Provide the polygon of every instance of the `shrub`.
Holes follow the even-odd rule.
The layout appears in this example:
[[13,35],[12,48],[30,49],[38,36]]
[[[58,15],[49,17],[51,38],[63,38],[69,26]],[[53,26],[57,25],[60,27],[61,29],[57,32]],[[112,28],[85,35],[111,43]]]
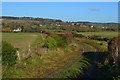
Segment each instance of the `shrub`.
[[49,35],[45,41],[45,46],[48,46],[48,48],[53,49],[57,48],[57,44],[55,39],[50,36]]
[[53,35],[48,36],[46,40],[45,41],[44,47],[45,46],[46,46],[51,49],[54,49],[58,47],[65,47],[67,44],[67,40],[61,36],[55,34],[51,34]]
[[16,53],[17,48],[14,48],[11,44],[6,42],[7,41],[2,41],[2,64],[5,65],[12,65],[16,63],[17,56]]
[[65,47],[67,43],[67,42],[66,38],[55,34],[51,35],[52,38],[54,38],[57,44],[57,47]]

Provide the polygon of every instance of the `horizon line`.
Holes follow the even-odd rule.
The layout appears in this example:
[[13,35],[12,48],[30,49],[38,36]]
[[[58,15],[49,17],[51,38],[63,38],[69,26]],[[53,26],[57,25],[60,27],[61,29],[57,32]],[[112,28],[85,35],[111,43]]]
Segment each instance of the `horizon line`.
[[105,22],[93,21],[86,20],[78,21],[80,20],[76,21],[68,21],[60,19],[51,18],[47,18],[46,16],[46,18],[42,17],[38,17],[30,16],[4,16],[6,15],[2,16],[4,15],[0,16],[1,17],[5,17],[3,16],[8,17],[28,17],[37,18],[50,19],[57,20],[61,20],[63,22],[83,22],[96,23],[120,23],[120,22]]

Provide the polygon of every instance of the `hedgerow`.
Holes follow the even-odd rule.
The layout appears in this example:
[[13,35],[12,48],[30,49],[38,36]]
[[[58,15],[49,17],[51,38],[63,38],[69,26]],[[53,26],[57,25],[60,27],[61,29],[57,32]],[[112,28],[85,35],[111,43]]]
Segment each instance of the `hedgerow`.
[[2,41],[2,64],[5,65],[10,65],[10,66],[16,63],[17,57],[16,53],[17,49],[18,48],[15,48],[9,43],[5,41]]
[[67,40],[63,37],[55,34],[51,34],[53,35],[48,36],[45,41],[44,46],[46,46],[51,49],[54,49],[58,47],[65,47],[67,44]]

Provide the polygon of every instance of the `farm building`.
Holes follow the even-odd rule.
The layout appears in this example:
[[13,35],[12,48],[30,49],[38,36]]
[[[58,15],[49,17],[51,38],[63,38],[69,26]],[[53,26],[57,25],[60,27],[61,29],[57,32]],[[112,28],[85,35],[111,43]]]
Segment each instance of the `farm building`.
[[20,27],[14,28],[12,29],[8,27],[4,27],[3,29],[2,27],[2,32],[21,32],[22,30],[22,28]]
[[16,27],[18,28],[15,28],[11,31],[17,32],[21,32],[22,30],[22,28],[20,27]]

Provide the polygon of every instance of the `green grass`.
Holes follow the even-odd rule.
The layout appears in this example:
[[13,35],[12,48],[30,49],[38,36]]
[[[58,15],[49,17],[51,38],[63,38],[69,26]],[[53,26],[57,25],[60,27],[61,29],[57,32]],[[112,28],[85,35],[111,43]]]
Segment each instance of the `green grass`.
[[[43,43],[40,41],[43,41],[43,37],[42,34],[36,33],[2,33],[3,41],[6,41],[12,44],[15,48],[19,48],[20,54],[20,55],[24,55],[22,54],[26,55],[26,53],[22,53],[27,50],[28,50],[28,46],[31,45],[32,48],[36,47],[37,42],[38,43]],[[7,78],[12,77],[26,77],[27,75],[28,74],[29,74],[32,69],[40,66],[41,64],[42,66],[42,62],[43,62],[40,55],[34,54],[34,52],[32,53],[32,57],[28,58],[29,59],[24,58],[23,57],[21,61],[17,60],[17,64],[15,66],[11,67],[6,67],[8,68],[10,68],[6,70],[3,77],[9,77]],[[3,66],[3,70],[7,69],[4,67]]]
[[5,41],[9,42],[10,43],[16,47],[21,48],[23,48],[27,46],[33,42],[38,36],[38,34],[36,33],[2,33],[2,40]]
[[[53,77],[56,78],[69,78],[67,77],[75,78],[77,74],[78,75],[83,74],[83,72],[85,69],[86,68],[87,69],[90,64],[86,61],[87,59],[85,57],[81,56],[79,56],[79,61],[78,61],[73,64],[68,68],[62,71],[58,74],[55,76]],[[85,59],[86,59],[86,60],[85,61]],[[80,63],[80,61],[81,61],[81,62]],[[83,68],[84,68],[84,69],[83,70]]]
[[[65,49],[63,49],[52,51],[49,50],[47,54],[42,55],[43,59],[42,60],[40,55],[33,54],[31,58],[27,59],[17,63],[14,67],[12,67],[8,70],[6,72],[4,77],[24,78],[37,77],[45,77],[49,75],[49,73],[53,72],[54,71],[59,69],[69,62],[69,61],[74,59],[75,58],[79,58],[79,61],[84,61],[82,62],[77,62],[73,64],[70,68],[66,69],[57,76],[63,78],[67,76],[65,75],[72,76],[70,75],[75,76],[75,74],[82,73],[83,69],[81,68],[84,67],[88,68],[89,64],[85,59],[87,59],[77,53],[78,52],[73,51],[77,49],[75,48],[78,48],[78,44],[72,44],[71,46],[70,46]],[[33,47],[37,44],[35,43],[40,43],[40,47],[41,46],[43,42],[43,38],[41,34],[35,33],[3,33],[3,40],[10,42],[12,44],[17,47],[21,49],[25,49],[25,45],[27,48],[30,43]],[[84,46],[87,52],[93,52],[94,50],[94,48],[85,43],[81,43],[82,46]],[[87,41],[91,43],[96,43],[96,45],[97,45],[101,44],[98,42],[93,42],[89,40],[82,39],[81,41]],[[85,61],[86,64],[82,63]],[[75,46],[73,47],[72,45],[73,45]],[[78,68],[80,67],[81,69]],[[100,42],[102,43],[104,42]],[[38,75],[40,76],[37,76]]]
[[106,51],[106,48],[105,48],[107,45],[108,44],[104,41],[91,40],[82,38],[78,38],[79,42],[80,40],[80,44],[83,48],[84,46],[85,52],[90,52],[90,53],[85,55],[85,56],[80,55],[77,57],[79,57],[77,62],[76,62],[73,64],[68,68],[62,71],[55,76],[55,78],[68,78],[69,77],[74,78],[78,75],[84,74],[82,73],[86,70],[87,70],[90,65],[91,64],[87,61],[93,61],[94,55],[94,53],[95,49],[91,46],[98,47],[98,49],[102,49],[101,48],[103,49],[103,47]]
[[89,39],[83,38],[75,38],[78,39],[80,42],[85,43],[92,45],[92,46],[97,48],[99,52],[100,50],[102,52],[103,51],[107,51],[107,49],[108,43],[105,41],[101,41]]
[[[72,43],[74,44],[70,44],[72,45],[65,47],[67,48],[60,48],[56,50],[48,50],[48,52],[44,54],[43,52],[43,55],[40,51],[40,55],[36,54],[33,54],[32,57],[31,57],[27,59],[23,59],[20,61],[18,60],[16,65],[15,63],[15,66],[8,68],[10,67],[3,67],[4,73],[3,79],[4,78],[33,78],[40,77],[38,78],[46,77],[54,71],[58,70],[59,69],[69,62],[71,60],[75,59],[76,56],[79,55],[79,52],[75,52],[75,50],[79,50],[78,44]],[[40,46],[41,46],[44,40],[41,34],[33,33],[3,33],[3,37],[4,39],[2,40],[8,41],[13,45],[20,48],[20,49],[24,49],[24,46],[27,46],[30,45],[26,43],[31,43],[32,47],[33,47],[37,44],[35,43],[40,43],[39,47]],[[22,46],[20,47],[18,46],[21,42]]]
[[106,37],[111,38],[117,36],[118,36],[118,32],[114,32],[110,31],[109,32],[107,31],[105,32],[77,32],[80,34],[86,35],[87,36],[92,35],[96,35]]
[[[36,68],[41,66],[42,64],[43,66],[43,61],[40,56],[41,55],[39,55],[33,54],[35,55],[31,55],[33,56],[27,59],[25,59],[21,61],[17,61],[17,65],[16,63],[15,65],[11,67],[6,67],[8,68],[4,73],[3,78],[11,78],[9,77],[14,78],[29,78],[29,75],[34,72],[31,72]],[[34,76],[35,76],[35,74],[31,74]],[[5,68],[4,66],[3,69]]]
[[[89,67],[90,65],[88,61],[90,60],[81,55],[78,56],[78,61],[73,64],[68,68],[62,71],[55,76],[55,78],[63,78],[72,77],[73,78],[77,75],[83,74],[83,71]],[[85,52],[94,52],[95,49],[91,46],[85,43],[80,42],[80,44],[83,48],[84,46]],[[91,57],[90,56],[90,58],[91,58]],[[93,58],[93,57],[92,56],[92,58]]]
[[80,46],[81,44],[84,48],[86,53],[87,52],[94,52],[95,49],[91,46],[85,43],[82,43],[81,41]]
[[6,41],[12,44],[15,48],[19,48],[20,54],[20,56],[24,56],[26,53],[27,55],[27,52],[30,44],[32,48],[35,47],[36,47],[36,43],[43,41],[42,40],[42,35],[38,33],[2,33],[2,40],[5,41]]

